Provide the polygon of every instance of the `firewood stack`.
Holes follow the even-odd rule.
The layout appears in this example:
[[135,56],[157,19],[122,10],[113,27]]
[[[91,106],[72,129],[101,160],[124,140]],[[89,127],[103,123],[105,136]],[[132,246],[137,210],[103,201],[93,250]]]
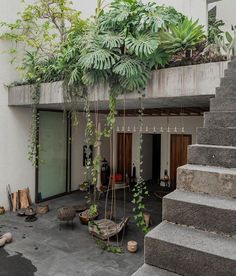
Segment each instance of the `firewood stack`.
[[17,211],[21,209],[24,209],[32,205],[32,200],[31,200],[29,188],[26,188],[19,190],[16,192],[11,193],[10,190],[9,185],[8,187],[8,195],[9,199],[10,211],[16,212]]

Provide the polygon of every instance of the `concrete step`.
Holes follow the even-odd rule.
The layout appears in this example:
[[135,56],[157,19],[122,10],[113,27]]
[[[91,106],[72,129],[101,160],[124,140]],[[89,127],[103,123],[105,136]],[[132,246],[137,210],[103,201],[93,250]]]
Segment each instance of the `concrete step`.
[[188,163],[191,164],[209,166],[213,166],[229,168],[236,168],[236,147],[222,146],[202,145],[197,144],[193,145],[188,146]]
[[236,85],[236,77],[225,77],[221,78],[220,82],[220,86],[226,88],[224,87],[229,87],[231,85]]
[[197,128],[197,144],[217,145],[224,146],[235,146],[236,148],[236,128],[231,128],[233,129],[227,128]]
[[215,167],[206,166],[194,165],[187,164],[177,169],[177,188],[182,190],[209,194],[215,196],[220,196],[236,198],[236,169],[231,169]]
[[236,78],[236,68],[232,68],[230,69],[225,69],[224,73],[224,77],[229,78]]
[[208,112],[204,113],[204,127],[209,128],[235,128],[236,126],[236,111],[228,111],[223,112]]
[[199,229],[226,235],[232,236],[236,235],[236,200],[231,198],[223,197],[218,197],[199,193],[182,191],[180,190],[176,190],[163,198],[163,215],[162,219],[174,223],[183,225],[192,226]]
[[226,88],[218,87],[216,89],[216,98],[220,97],[218,98],[232,97],[236,97],[236,85],[232,85]]
[[236,111],[236,97],[228,97],[223,99],[221,98],[211,98],[210,101],[210,111]]
[[132,276],[179,276],[179,274],[178,274],[161,269],[157,267],[146,264],[145,264],[137,270]]
[[228,69],[236,69],[236,64],[235,60],[231,60],[233,61],[228,62]]
[[145,238],[145,263],[165,269],[184,276],[231,276],[236,276],[236,241],[235,239],[195,229],[166,222],[163,222],[147,234]]

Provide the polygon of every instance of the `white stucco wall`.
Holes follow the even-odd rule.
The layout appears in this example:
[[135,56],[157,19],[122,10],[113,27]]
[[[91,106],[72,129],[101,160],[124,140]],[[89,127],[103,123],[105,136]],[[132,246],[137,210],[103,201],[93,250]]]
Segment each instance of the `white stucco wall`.
[[[31,118],[31,110],[24,108],[8,108],[8,91],[4,84],[8,84],[19,79],[19,74],[14,70],[14,66],[9,63],[10,57],[2,52],[9,50],[10,44],[0,40],[0,117],[0,206],[2,205],[8,208],[8,204],[6,192],[6,185],[10,184],[12,192],[24,187],[29,187],[32,195],[34,198],[34,169],[27,158],[28,137]],[[12,21],[15,19],[20,7],[18,0],[11,0],[10,2],[6,0],[1,0],[0,9],[0,21]]]
[[216,15],[218,19],[222,19],[225,24],[225,26],[221,29],[224,31],[231,31],[231,25],[236,25],[236,1],[232,0],[223,0],[216,3],[217,9],[217,15]]

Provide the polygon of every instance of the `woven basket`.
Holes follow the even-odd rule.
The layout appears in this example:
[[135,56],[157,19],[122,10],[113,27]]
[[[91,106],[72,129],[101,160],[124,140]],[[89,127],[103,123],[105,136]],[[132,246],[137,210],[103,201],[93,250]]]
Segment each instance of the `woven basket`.
[[37,205],[36,210],[37,214],[46,214],[49,210],[49,206],[47,205]]
[[5,212],[5,208],[4,207],[0,207],[0,215],[3,215]]
[[74,208],[72,207],[62,207],[57,210],[57,216],[59,220],[64,221],[71,221],[75,218],[76,214],[76,212]]

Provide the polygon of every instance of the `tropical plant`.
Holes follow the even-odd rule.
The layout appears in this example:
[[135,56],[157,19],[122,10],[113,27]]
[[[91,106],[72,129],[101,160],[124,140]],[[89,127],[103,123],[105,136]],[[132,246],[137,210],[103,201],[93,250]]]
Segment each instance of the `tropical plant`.
[[208,18],[208,43],[211,44],[215,44],[216,42],[216,38],[218,39],[222,39],[223,37],[223,31],[220,29],[226,24],[221,20],[217,20],[215,16],[215,15],[210,14]]
[[163,30],[162,29],[161,35],[160,33],[162,43],[161,46],[164,49],[168,52],[171,53],[184,52],[186,56],[190,51],[195,49],[197,44],[198,44],[204,41],[205,37],[203,29],[203,26],[199,25],[198,24],[198,20],[194,22],[190,19],[185,18],[183,21],[176,25],[172,24],[169,27],[169,31]]
[[221,38],[216,38],[216,42],[221,51],[222,51],[226,54],[228,59],[229,59],[231,54],[234,56],[236,53],[236,26],[232,26],[233,31],[233,35],[232,36],[229,32],[225,32],[225,36],[224,37],[220,39]]

